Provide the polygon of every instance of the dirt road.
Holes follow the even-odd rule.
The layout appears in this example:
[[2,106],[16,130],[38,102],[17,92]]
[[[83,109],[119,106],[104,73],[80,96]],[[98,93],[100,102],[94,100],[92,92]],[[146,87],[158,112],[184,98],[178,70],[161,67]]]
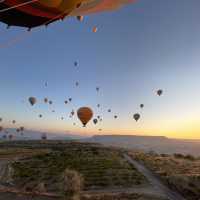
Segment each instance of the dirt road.
[[131,164],[141,173],[145,176],[152,185],[159,193],[163,194],[170,200],[187,200],[178,193],[174,191],[173,191],[161,182],[152,172],[143,165],[141,164],[137,161],[131,158],[131,157],[126,154],[124,154],[124,158]]

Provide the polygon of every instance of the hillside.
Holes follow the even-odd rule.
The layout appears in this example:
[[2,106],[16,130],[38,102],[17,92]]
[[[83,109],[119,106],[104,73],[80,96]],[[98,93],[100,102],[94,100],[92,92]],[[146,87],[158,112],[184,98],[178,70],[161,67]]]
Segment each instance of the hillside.
[[171,154],[175,153],[190,154],[197,156],[200,156],[200,141],[198,140],[186,140],[170,139],[166,137],[158,136],[146,136],[126,135],[97,135],[87,139],[85,139],[85,141],[99,143],[108,146],[112,146],[125,148],[141,150],[146,151],[144,152],[154,151],[158,153],[164,153]]

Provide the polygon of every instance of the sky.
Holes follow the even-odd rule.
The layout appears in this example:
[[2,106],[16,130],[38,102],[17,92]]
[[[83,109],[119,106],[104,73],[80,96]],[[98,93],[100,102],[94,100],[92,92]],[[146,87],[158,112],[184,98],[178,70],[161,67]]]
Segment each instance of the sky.
[[[0,89],[1,93],[0,108],[0,115],[3,119],[2,126],[7,127],[23,126],[28,129],[56,132],[62,132],[87,135],[98,134],[118,134],[161,135],[174,138],[200,139],[200,94],[199,90],[200,82],[200,23],[199,0],[169,0],[165,1],[157,0],[138,0],[137,2],[114,12],[99,13],[85,17],[84,21],[80,23],[75,18],[71,18],[51,24],[47,28],[43,27],[36,28],[28,34],[24,29],[17,27],[6,28],[5,24],[0,23],[0,76]],[[86,128],[83,128],[76,116],[68,118],[72,109],[76,110],[83,105],[93,108],[94,116],[101,115],[104,119],[95,126],[91,121]],[[27,99],[34,95],[37,99],[37,104],[31,107]],[[133,119],[133,113],[141,113],[141,119],[136,123]],[[53,105],[49,106],[43,103],[45,96],[53,101]],[[164,92],[160,98],[155,94],[156,90],[161,88]],[[71,97],[73,101],[66,106],[63,101]],[[94,26],[98,27],[98,33],[91,32]],[[18,122],[14,125],[10,122],[14,119]],[[74,66],[74,61],[78,61],[78,67]],[[140,108],[140,103],[144,103],[144,109]],[[80,82],[79,87],[75,86],[76,81]],[[100,87],[100,91],[96,92],[95,87]],[[42,119],[38,118],[39,113],[43,115]],[[118,115],[118,119],[114,119],[113,115]],[[45,82],[48,82],[48,87],[45,87]],[[63,115],[64,121],[60,120]],[[52,114],[52,110],[57,111]],[[101,128],[101,133],[97,130]],[[98,103],[101,107],[97,108]],[[108,113],[109,108],[112,112]]]

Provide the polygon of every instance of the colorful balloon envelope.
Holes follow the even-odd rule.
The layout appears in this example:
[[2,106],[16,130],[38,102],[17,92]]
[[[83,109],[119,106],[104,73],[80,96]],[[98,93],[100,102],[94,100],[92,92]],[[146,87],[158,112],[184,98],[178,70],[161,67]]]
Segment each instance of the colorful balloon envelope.
[[136,0],[31,0],[27,1],[23,0],[6,0],[0,3],[0,21],[1,21],[9,25],[21,26],[30,28],[38,26],[45,25],[64,18],[68,16],[76,16],[81,21],[83,20],[83,16],[86,15],[99,12],[113,10],[118,8],[126,4],[134,2]]

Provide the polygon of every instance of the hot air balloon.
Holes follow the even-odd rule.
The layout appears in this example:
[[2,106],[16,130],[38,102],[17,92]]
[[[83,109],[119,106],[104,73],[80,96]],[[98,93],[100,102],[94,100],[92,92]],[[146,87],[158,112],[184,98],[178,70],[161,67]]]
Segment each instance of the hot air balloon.
[[93,119],[93,123],[96,125],[98,121],[97,119]]
[[102,131],[102,129],[99,129],[97,130]]
[[83,21],[84,17],[85,16],[77,16],[77,20],[79,21]]
[[100,106],[100,104],[97,104],[98,109]]
[[3,130],[3,127],[1,125],[0,127],[0,132],[4,131]]
[[161,96],[163,94],[163,90],[162,89],[158,89],[160,90],[156,90],[158,91],[156,92],[158,96]]
[[4,119],[0,118],[0,122],[2,122],[2,120]]
[[82,107],[77,110],[77,115],[79,119],[82,123],[84,127],[86,126],[89,121],[90,121],[93,116],[93,112],[91,108],[87,107]]
[[69,102],[67,100],[63,102],[66,104]]
[[61,120],[64,120],[64,117],[61,117]]
[[71,112],[71,116],[74,116],[75,113],[73,109]]
[[140,104],[140,108],[144,108],[144,104]]
[[39,114],[39,118],[42,118],[42,114]]
[[108,109],[109,114],[111,111],[111,109]]
[[93,27],[92,32],[95,33],[99,30],[98,29],[97,27]]
[[78,66],[78,62],[76,60],[74,63],[74,66]]
[[20,128],[21,133],[22,132],[24,131],[24,127],[22,125]]
[[50,100],[49,103],[51,105],[54,103]]
[[58,20],[63,19],[67,16],[82,16],[94,13],[112,10],[116,9],[126,4],[134,2],[136,0],[32,0],[28,1],[20,0],[5,0],[0,3],[0,21],[4,22],[9,26],[19,26],[26,27],[30,28],[48,24]]
[[16,120],[12,120],[12,123],[15,124],[16,122]]
[[67,99],[69,100],[70,103],[72,100],[72,98]]
[[52,113],[56,112],[54,111],[56,110],[52,110]]
[[37,102],[36,98],[34,97],[29,97],[29,101],[32,106]]
[[48,98],[44,98],[44,102],[47,103],[48,103]]
[[18,128],[17,127],[16,132],[20,132],[20,129]]
[[101,118],[98,114],[97,118],[100,119]]
[[98,92],[100,88],[98,87],[96,87],[96,91]]
[[140,115],[141,114],[137,113],[133,115],[133,119],[134,118],[136,122],[140,119]]
[[79,86],[79,84],[80,83],[76,82],[76,86]]
[[119,117],[116,115],[113,117],[116,119]]

